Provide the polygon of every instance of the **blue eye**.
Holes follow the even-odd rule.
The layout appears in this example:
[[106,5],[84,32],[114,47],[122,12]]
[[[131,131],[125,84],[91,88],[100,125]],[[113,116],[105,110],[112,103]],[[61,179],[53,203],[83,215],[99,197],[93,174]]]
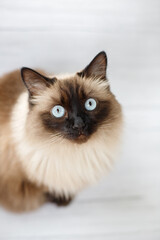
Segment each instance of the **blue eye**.
[[96,101],[94,100],[96,99],[90,98],[87,100],[86,99],[85,106],[86,110],[91,111],[95,109],[97,105]]
[[63,117],[65,113],[65,110],[61,105],[57,105],[53,107],[51,111],[53,116],[57,118],[59,118]]

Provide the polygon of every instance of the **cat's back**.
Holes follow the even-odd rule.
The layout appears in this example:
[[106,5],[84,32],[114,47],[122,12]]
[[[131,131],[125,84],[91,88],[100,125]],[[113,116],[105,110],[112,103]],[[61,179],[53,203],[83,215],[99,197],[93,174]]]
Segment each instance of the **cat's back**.
[[0,129],[2,125],[7,123],[9,121],[13,107],[15,104],[17,100],[19,95],[24,91],[25,91],[25,88],[21,79],[20,69],[15,71],[11,72],[0,77]]

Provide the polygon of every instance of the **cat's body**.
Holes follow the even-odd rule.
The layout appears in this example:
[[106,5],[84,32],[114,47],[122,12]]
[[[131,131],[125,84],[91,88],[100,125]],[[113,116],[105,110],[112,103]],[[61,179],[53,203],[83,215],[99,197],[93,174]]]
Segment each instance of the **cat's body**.
[[[37,207],[46,201],[51,199],[61,203],[66,202],[73,198],[77,192],[86,186],[96,181],[110,169],[119,140],[121,132],[122,119],[121,108],[119,104],[110,90],[108,82],[105,77],[106,65],[106,57],[103,51],[81,72],[70,76],[54,76],[54,78],[47,78],[28,68],[23,68],[21,73],[26,89],[21,79],[20,70],[6,75],[0,79],[0,201],[5,207],[16,211],[29,210]],[[60,114],[62,110],[62,117],[52,114]],[[92,104],[96,104],[94,110]],[[54,107],[58,107],[55,112]]]

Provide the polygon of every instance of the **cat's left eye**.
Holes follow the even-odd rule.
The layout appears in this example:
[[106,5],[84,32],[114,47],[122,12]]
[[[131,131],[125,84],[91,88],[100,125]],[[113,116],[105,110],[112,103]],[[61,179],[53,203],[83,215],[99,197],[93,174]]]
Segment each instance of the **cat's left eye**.
[[91,111],[95,109],[97,105],[97,103],[95,99],[91,98],[90,98],[86,100],[85,105],[86,110]]
[[65,112],[64,106],[63,108],[61,105],[57,105],[53,107],[51,111],[52,115],[57,118],[60,118],[64,116]]

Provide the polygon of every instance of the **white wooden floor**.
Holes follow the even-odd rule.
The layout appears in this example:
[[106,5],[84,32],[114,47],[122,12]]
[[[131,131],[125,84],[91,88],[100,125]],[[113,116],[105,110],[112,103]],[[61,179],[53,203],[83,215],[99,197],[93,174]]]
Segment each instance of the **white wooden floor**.
[[97,185],[82,191],[72,205],[66,208],[58,208],[51,204],[46,205],[35,212],[17,215],[8,212],[0,207],[0,240],[78,240],[160,240],[160,0],[152,0],[71,0],[0,0],[0,73],[24,66],[33,67],[40,67],[50,72],[70,72],[80,70],[101,50],[107,51],[109,60],[108,74],[112,89],[123,106],[126,124],[122,152],[112,172]]

